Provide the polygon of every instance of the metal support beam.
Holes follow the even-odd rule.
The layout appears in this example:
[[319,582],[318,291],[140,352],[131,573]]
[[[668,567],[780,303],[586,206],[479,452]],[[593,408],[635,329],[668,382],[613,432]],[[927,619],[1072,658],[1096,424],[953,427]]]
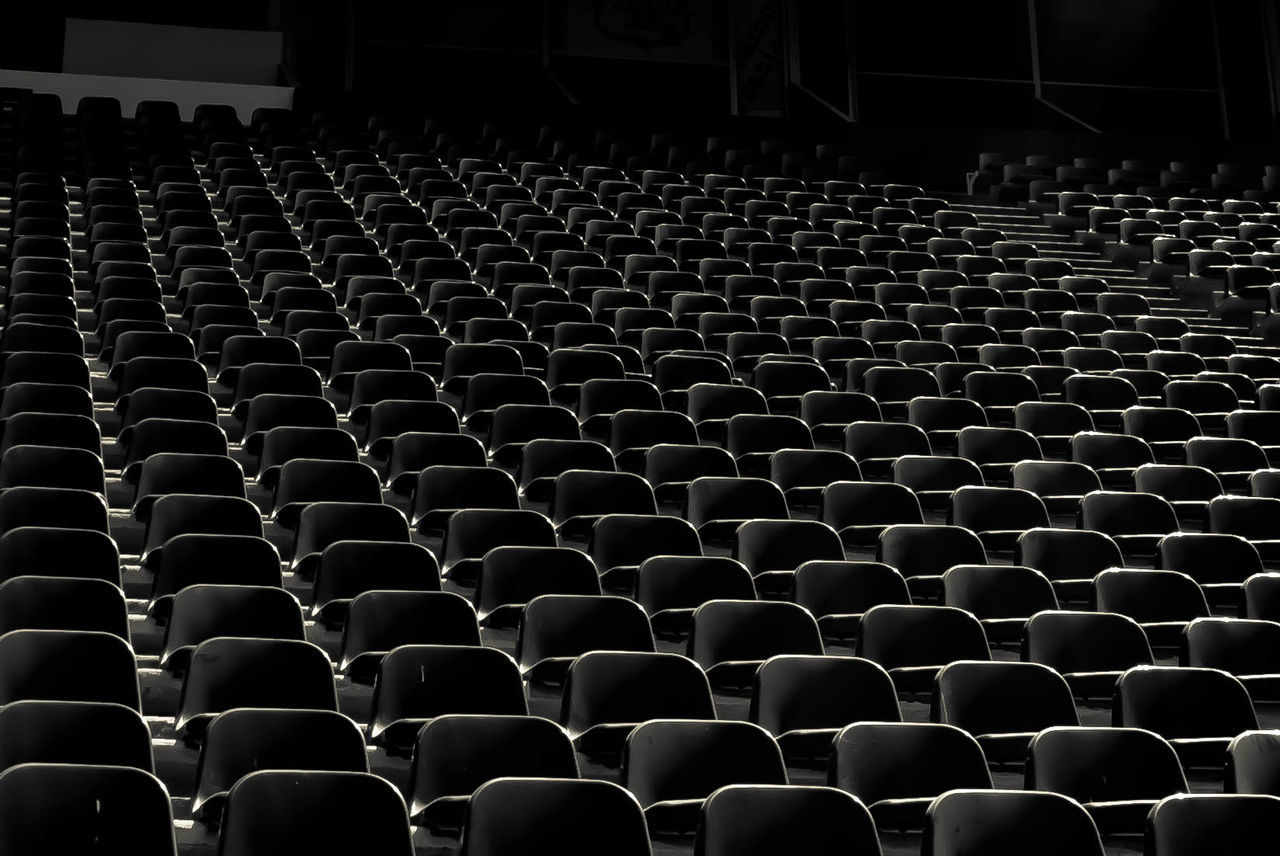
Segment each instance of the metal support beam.
[[1040,57],[1039,35],[1037,19],[1037,0],[1027,0],[1028,25],[1034,94],[1036,100],[1063,116],[1075,122],[1085,129],[1093,133],[1101,133],[1101,129],[1093,125],[1049,100],[1044,96]]
[[1209,5],[1211,24],[1211,33],[1213,44],[1217,84],[1224,138],[1228,140],[1231,138],[1229,113],[1225,86],[1223,78],[1223,64],[1222,49],[1216,0],[1210,0]]

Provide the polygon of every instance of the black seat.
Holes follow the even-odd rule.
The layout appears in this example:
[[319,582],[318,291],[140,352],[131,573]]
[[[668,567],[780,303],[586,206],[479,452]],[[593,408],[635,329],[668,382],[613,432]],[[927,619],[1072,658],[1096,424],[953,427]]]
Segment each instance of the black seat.
[[1011,856],[1031,852],[1064,856],[1102,856],[1104,850],[1097,830],[1088,813],[1072,799],[1056,794],[1034,791],[957,790],[941,795],[928,809],[921,852],[933,856],[958,856],[965,853],[982,853],[991,856]]
[[176,851],[171,807],[166,787],[148,771],[124,766],[97,766],[57,763],[33,763],[17,765],[0,774],[0,845],[9,853],[55,853],[94,852],[106,854],[137,854],[141,856],[175,856]]
[[241,778],[228,791],[219,838],[219,852],[225,856],[265,856],[269,854],[299,854],[321,850],[411,856],[413,850],[405,803],[393,785],[381,778],[367,773],[295,770],[259,770]]
[[500,778],[480,786],[469,801],[462,834],[464,856],[538,856],[552,852],[569,856],[588,856],[606,851],[617,856],[648,856],[651,852],[645,818],[635,797],[619,786],[608,782],[557,778]]
[[369,728],[369,740],[392,753],[408,755],[412,750],[417,732],[426,721],[441,714],[456,713],[523,715],[527,714],[527,705],[518,667],[509,655],[492,648],[413,644],[400,646],[383,658],[375,681]]
[[956,788],[992,788],[992,779],[982,749],[972,737],[957,727],[937,723],[859,722],[842,728],[833,742],[828,774],[828,783],[852,794],[868,807],[879,828],[884,831],[920,830],[925,824],[926,809],[938,795]]
[[210,722],[201,748],[196,785],[192,803],[192,816],[212,827],[217,827],[228,792],[244,776],[259,770],[314,770],[364,773],[368,771],[363,736],[354,722],[342,714],[326,710],[297,710],[238,708],[219,714]]
[[578,779],[578,763],[567,734],[552,722],[538,717],[470,714],[446,714],[433,719],[418,732],[411,773],[410,815],[413,823],[443,834],[455,834],[461,830],[469,797],[480,787],[496,779],[519,776],[568,779]]

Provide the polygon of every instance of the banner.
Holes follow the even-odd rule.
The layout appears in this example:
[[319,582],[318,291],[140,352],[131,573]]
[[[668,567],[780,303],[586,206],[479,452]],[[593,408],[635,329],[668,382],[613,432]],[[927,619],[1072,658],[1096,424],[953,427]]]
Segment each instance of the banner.
[[781,117],[785,111],[787,82],[785,41],[786,37],[786,10],[783,0],[736,0],[732,3],[733,23],[733,43],[731,49],[732,112],[737,116]]
[[562,53],[573,56],[702,64],[716,62],[716,31],[713,4],[710,0],[565,0],[565,35]]

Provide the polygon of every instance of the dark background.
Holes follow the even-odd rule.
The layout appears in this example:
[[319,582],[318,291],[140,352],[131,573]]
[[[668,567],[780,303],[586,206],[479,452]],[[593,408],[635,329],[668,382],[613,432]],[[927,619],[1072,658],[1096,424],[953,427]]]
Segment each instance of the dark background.
[[[981,151],[1267,160],[1277,138],[1275,76],[1280,63],[1275,0],[987,0],[965,3],[787,0],[788,81],[783,120],[755,120],[730,116],[735,4],[727,0],[456,0],[452,2],[378,2],[374,0],[221,0],[216,4],[155,5],[51,0],[16,9],[17,23],[0,30],[0,64],[13,68],[60,71],[64,20],[81,17],[283,31],[286,43],[279,82],[300,87],[300,107],[346,99],[405,116],[472,113],[479,118],[522,118],[630,126],[695,135],[745,127],[774,136],[851,141],[881,160],[953,182]],[[609,32],[650,27],[655,41],[610,40]],[[1033,84],[1038,59],[1040,88]]]

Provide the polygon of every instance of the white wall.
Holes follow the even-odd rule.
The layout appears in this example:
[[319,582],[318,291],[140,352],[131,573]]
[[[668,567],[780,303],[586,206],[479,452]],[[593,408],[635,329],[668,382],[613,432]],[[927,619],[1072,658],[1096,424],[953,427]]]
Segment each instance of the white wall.
[[282,34],[278,32],[189,27],[69,18],[65,29],[63,73],[207,81],[255,85],[272,85],[276,83],[282,48]]
[[150,78],[32,72],[0,69],[0,87],[10,87],[60,95],[65,113],[73,113],[80,99],[89,96],[106,96],[120,100],[123,115],[132,116],[138,102],[144,100],[168,100],[176,103],[184,119],[190,119],[196,106],[200,104],[229,104],[235,107],[242,122],[247,122],[255,107],[292,107],[294,90],[290,87],[268,86]]

